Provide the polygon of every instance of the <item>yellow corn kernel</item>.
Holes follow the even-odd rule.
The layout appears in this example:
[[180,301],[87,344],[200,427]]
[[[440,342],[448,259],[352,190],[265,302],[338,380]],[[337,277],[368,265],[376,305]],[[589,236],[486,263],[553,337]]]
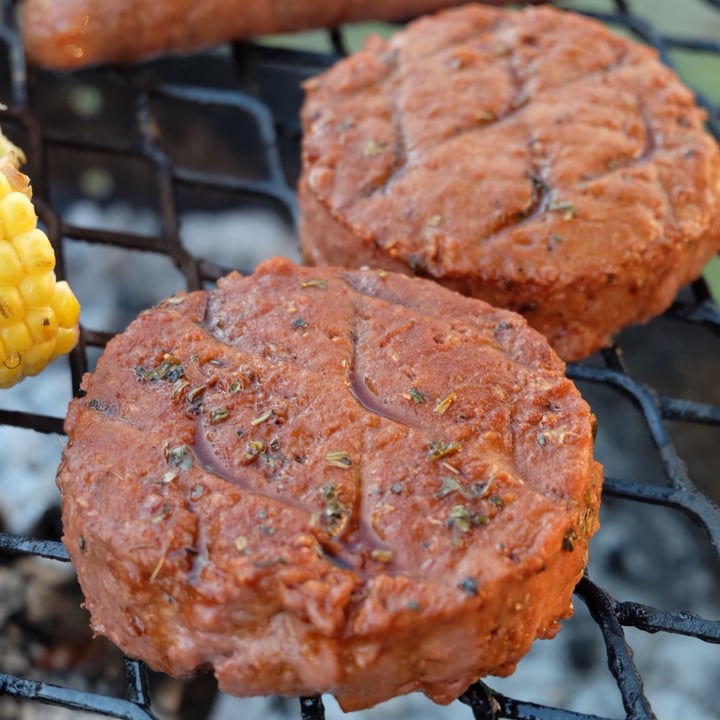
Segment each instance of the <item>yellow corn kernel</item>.
[[59,355],[69,353],[78,342],[80,305],[66,282],[57,282],[54,271],[55,253],[47,235],[37,227],[37,217],[31,200],[32,196],[29,178],[18,169],[25,158],[22,150],[14,146],[0,131],[0,388],[7,388],[28,376],[37,374]]
[[29,349],[24,354],[22,358],[23,364],[23,371],[25,376],[34,376],[44,369],[53,358],[56,346],[56,340],[54,336],[52,339],[44,342],[36,343]]
[[25,274],[22,264],[12,244],[4,240],[0,240],[0,285],[17,286],[22,280]]
[[0,288],[0,328],[11,326],[22,321],[25,313],[25,307],[19,292],[15,287],[9,287],[5,286]]
[[[25,324],[29,330],[35,342],[42,343],[51,340],[56,336],[58,328],[58,323],[54,311],[49,307],[34,309],[28,310],[25,316]],[[26,356],[23,360],[27,361]]]
[[77,344],[79,337],[79,326],[76,325],[70,328],[59,327],[57,332],[54,351],[52,358],[53,360],[60,355],[69,353]]
[[22,321],[6,327],[0,327],[0,337],[6,349],[10,350],[10,354],[19,353],[21,362],[24,353],[33,346],[33,338],[27,326]]
[[54,294],[56,282],[56,277],[53,271],[37,274],[27,274],[18,286],[20,294],[27,308],[41,308],[50,304]]
[[39,273],[53,270],[55,266],[55,256],[54,251],[45,233],[36,227],[11,238],[11,242],[17,253],[25,270],[30,273]]
[[1,338],[0,339],[0,366],[3,366],[9,369],[15,369],[22,365],[22,360],[20,354],[14,351],[8,351],[5,346]]
[[12,190],[12,188],[9,180],[3,172],[0,172],[0,200],[6,197]]
[[66,281],[60,281],[56,283],[54,293],[50,305],[54,311],[60,328],[72,328],[78,323],[80,312],[80,305],[69,285]]
[[34,229],[37,223],[37,217],[32,202],[27,196],[20,192],[11,192],[0,201],[0,221],[5,232],[5,237],[11,238]]

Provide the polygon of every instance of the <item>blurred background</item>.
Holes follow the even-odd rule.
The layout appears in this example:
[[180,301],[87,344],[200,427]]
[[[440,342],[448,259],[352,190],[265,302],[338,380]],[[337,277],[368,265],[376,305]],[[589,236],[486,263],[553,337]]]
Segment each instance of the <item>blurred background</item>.
[[[68,278],[82,305],[83,343],[70,359],[58,361],[40,375],[0,394],[0,619],[0,720],[97,717],[97,713],[28,700],[9,680],[21,678],[111,697],[124,697],[127,687],[123,657],[103,639],[91,639],[72,568],[66,563],[38,558],[35,551],[17,550],[11,539],[19,536],[53,544],[60,538],[59,497],[53,480],[63,447],[62,418],[83,371],[92,368],[108,337],[124,328],[139,312],[177,290],[208,285],[231,267],[248,273],[262,259],[278,253],[298,260],[293,189],[298,170],[300,82],[332,62],[340,49],[355,50],[369,32],[392,33],[397,26],[365,23],[335,34],[319,31],[263,38],[258,45],[240,43],[191,56],[156,60],[131,68],[52,73],[25,67],[19,59],[11,3],[6,2],[0,45],[0,99],[8,108],[0,114],[2,129],[26,150],[41,220],[58,249],[59,273]],[[711,621],[710,643],[681,631],[650,633],[628,626],[624,628],[652,710],[662,720],[720,718],[720,598],[720,561],[707,530],[663,493],[677,474],[690,479],[711,501],[720,502],[720,382],[720,325],[712,296],[720,297],[720,263],[712,261],[705,272],[706,283],[683,291],[674,310],[644,326],[623,332],[612,351],[594,356],[571,373],[599,419],[597,454],[613,484],[603,503],[602,528],[592,543],[589,578],[614,598],[664,609],[676,620],[686,610]],[[565,709],[563,718],[626,717],[622,696],[608,667],[606,638],[580,598],[557,640],[538,642],[510,679],[488,679],[488,685],[508,697]],[[716,2],[639,0],[624,2],[557,2],[562,7],[600,13],[616,31],[659,45],[683,78],[716,110],[720,101],[720,6]],[[153,711],[158,718],[299,718],[298,700],[269,698],[238,700],[217,693],[210,677],[184,683],[150,674]],[[473,712],[459,701],[443,709],[414,694],[347,718],[470,718]],[[325,698],[326,718],[344,717],[331,698]],[[650,487],[646,499],[635,490]]]

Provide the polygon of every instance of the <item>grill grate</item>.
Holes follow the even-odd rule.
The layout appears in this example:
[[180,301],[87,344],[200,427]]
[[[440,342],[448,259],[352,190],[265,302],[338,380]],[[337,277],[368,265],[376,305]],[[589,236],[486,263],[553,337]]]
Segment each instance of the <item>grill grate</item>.
[[[327,53],[292,48],[239,43],[211,52],[147,62],[127,69],[103,68],[56,74],[25,67],[11,0],[2,0],[0,35],[0,91],[8,107],[0,113],[3,129],[27,151],[39,214],[57,251],[59,276],[65,274],[70,243],[162,256],[180,274],[182,287],[191,290],[210,284],[231,267],[185,249],[181,228],[183,214],[190,209],[213,211],[232,207],[265,208],[292,226],[297,216],[293,187],[298,174],[300,81],[328,66],[347,50],[348,36],[338,29],[327,34]],[[663,506],[690,518],[701,529],[714,561],[720,556],[720,510],[693,482],[669,427],[677,423],[715,427],[720,425],[720,406],[663,393],[628,366],[623,352],[634,343],[633,334],[621,336],[618,344],[584,363],[571,365],[567,372],[583,389],[598,386],[623,397],[638,410],[661,471],[655,481],[607,477],[604,495],[623,503]],[[649,720],[655,717],[623,628],[678,634],[709,643],[720,643],[720,623],[689,612],[657,609],[642,602],[618,601],[587,576],[575,589],[600,631],[627,718]],[[143,664],[124,658],[124,697],[93,693],[0,672],[0,693],[28,702],[37,701],[115,718],[156,718],[148,688],[148,674]],[[88,193],[75,179],[91,177],[98,167],[108,169],[115,181],[113,192],[129,204],[148,206],[151,198],[152,229],[147,232],[74,224],[66,219],[66,206]],[[590,14],[657,47],[665,61],[672,65],[678,52],[702,54],[720,61],[720,41],[664,34],[633,11],[634,2],[618,0]],[[461,698],[476,719],[605,720],[598,716],[512,699],[478,681]],[[708,335],[712,342],[720,332],[720,312],[702,279],[682,293],[662,321]],[[83,326],[81,344],[66,361],[73,391],[97,354],[119,327]],[[61,542],[0,532],[0,557],[36,556],[63,563],[69,559]],[[47,435],[62,435],[62,417],[0,408],[0,426],[25,428]],[[321,698],[302,698],[299,713],[303,720],[321,720],[326,714]],[[709,111],[709,130],[720,139],[720,108],[696,85],[699,98]],[[67,98],[78,98],[80,113],[68,111]],[[720,12],[719,0],[704,0],[709,12]],[[252,260],[233,263],[246,272],[252,269]],[[98,92],[106,99],[103,108],[92,106]],[[193,143],[187,143],[186,125],[193,123]],[[225,135],[216,136],[215,118]],[[635,332],[643,343],[645,328]]]

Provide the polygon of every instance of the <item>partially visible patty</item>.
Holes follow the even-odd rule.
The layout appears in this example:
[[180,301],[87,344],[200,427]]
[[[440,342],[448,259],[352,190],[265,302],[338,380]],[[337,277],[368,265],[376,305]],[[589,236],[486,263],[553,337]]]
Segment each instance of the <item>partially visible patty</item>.
[[449,703],[481,675],[510,673],[536,637],[552,637],[571,610],[571,594],[586,564],[588,541],[597,528],[602,469],[593,459],[593,416],[546,341],[517,315],[447,290],[432,281],[375,271],[303,267],[275,258],[246,278],[232,273],[213,290],[175,296],[146,312],[110,342],[67,414],[68,442],[58,474],[66,543],[83,589],[95,632],[107,635],[127,653],[175,676],[213,667],[221,688],[236,695],[333,693],[346,710],[359,708],[419,689],[440,703]]
[[720,151],[702,125],[706,115],[674,73],[659,61],[654,50],[616,35],[594,20],[546,6],[518,11],[471,5],[417,20],[388,41],[371,37],[364,49],[305,84],[303,174],[300,181],[301,241],[305,259],[311,264],[368,265],[426,276],[464,293],[523,313],[565,360],[577,360],[604,346],[623,326],[647,320],[667,308],[682,285],[695,278],[720,245]]

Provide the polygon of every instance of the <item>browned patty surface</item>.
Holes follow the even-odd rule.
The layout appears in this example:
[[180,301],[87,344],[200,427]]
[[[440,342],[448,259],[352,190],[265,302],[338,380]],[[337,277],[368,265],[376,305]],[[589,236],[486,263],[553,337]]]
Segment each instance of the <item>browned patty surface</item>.
[[517,315],[462,296],[427,280],[368,270],[302,267],[274,258],[248,277],[231,274],[215,290],[175,296],[146,312],[109,343],[94,372],[83,379],[84,397],[73,400],[65,423],[69,439],[59,471],[66,544],[84,591],[94,629],[155,668],[177,676],[212,667],[223,689],[236,695],[333,693],[347,710],[365,707],[398,694],[421,690],[440,703],[450,702],[481,675],[510,673],[536,637],[552,637],[571,610],[571,593],[585,566],[588,540],[597,527],[602,468],[593,459],[593,417],[547,342]]
[[364,20],[397,20],[459,4],[461,0],[152,0],[24,0],[20,6],[23,37],[27,53],[32,62],[55,68],[73,68],[97,63],[134,61],[160,53],[195,50],[230,40],[265,34],[334,26],[344,22]]
[[388,41],[372,37],[361,51],[308,82],[304,111],[304,172],[300,185],[302,247],[308,263],[354,266],[369,265],[427,276],[462,292],[522,312],[566,360],[578,360],[604,345],[624,326],[649,319],[668,307],[680,286],[696,277],[720,244],[720,154],[714,140],[703,130],[704,111],[696,106],[693,95],[650,49],[614,34],[595,21],[550,7],[509,10],[472,5],[418,20]]

